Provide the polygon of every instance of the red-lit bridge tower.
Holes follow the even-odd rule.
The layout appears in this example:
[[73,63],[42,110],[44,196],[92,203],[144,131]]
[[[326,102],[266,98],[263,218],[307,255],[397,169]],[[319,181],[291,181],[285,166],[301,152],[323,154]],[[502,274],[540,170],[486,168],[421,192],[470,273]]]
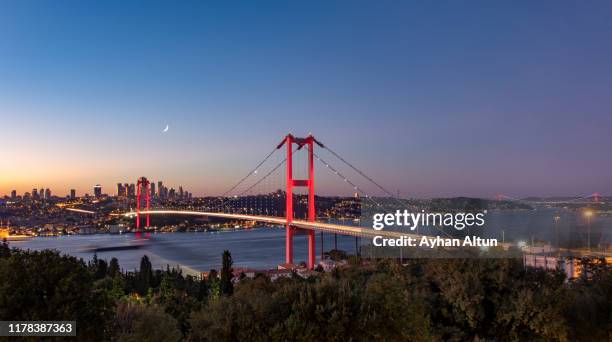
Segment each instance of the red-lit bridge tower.
[[[297,229],[291,225],[294,216],[293,205],[293,187],[308,187],[308,221],[316,221],[315,197],[314,186],[314,160],[313,156],[314,148],[314,142],[321,147],[324,146],[311,135],[305,138],[297,138],[289,133],[277,147],[277,150],[286,145],[287,156],[286,161],[287,170],[286,168],[286,218],[287,222],[286,229],[286,263],[293,263],[293,236]],[[293,179],[293,143],[298,146],[298,150],[305,146],[308,148],[308,179],[304,180],[299,180]],[[308,230],[308,269],[314,269],[315,257],[315,239],[314,230]]]
[[[136,229],[140,228],[140,211],[143,193],[144,190],[144,195],[146,203],[146,211],[149,212],[150,206],[150,183],[146,177],[140,177],[137,182],[137,187],[136,210]],[[146,227],[150,227],[150,218],[147,212],[146,217]]]

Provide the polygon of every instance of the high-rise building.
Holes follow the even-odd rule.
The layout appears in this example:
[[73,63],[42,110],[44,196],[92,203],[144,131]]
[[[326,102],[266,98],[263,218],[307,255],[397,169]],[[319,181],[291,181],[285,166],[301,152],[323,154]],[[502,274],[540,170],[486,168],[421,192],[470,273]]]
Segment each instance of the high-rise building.
[[17,194],[16,190],[12,190],[11,193],[11,199],[15,200],[17,198]]
[[100,184],[96,184],[93,188],[94,195],[97,199],[98,198],[102,196],[102,188]]
[[123,185],[122,183],[117,183],[117,197],[122,197],[126,196],[126,189]]
[[71,189],[70,192],[70,198],[72,199],[76,198],[76,191],[75,189]]
[[150,194],[151,198],[154,198],[156,194],[155,184],[156,183],[152,182],[150,184]]
[[179,186],[179,198],[181,198],[182,199],[184,195],[184,192],[182,186]]
[[33,190],[32,188],[32,198],[34,199],[38,199],[38,191],[35,187]]
[[44,188],[41,187],[38,194],[39,198],[44,199]]
[[162,196],[163,188],[163,183],[162,181],[158,181],[157,185],[158,197],[160,198],[164,197]]
[[175,190],[174,188],[170,188],[168,196],[169,199],[174,199],[175,197]]
[[51,191],[48,187],[46,190],[45,188],[45,199],[49,200],[50,198],[51,200]]
[[128,185],[127,190],[128,197],[135,197],[136,193],[136,188],[134,183],[132,183]]

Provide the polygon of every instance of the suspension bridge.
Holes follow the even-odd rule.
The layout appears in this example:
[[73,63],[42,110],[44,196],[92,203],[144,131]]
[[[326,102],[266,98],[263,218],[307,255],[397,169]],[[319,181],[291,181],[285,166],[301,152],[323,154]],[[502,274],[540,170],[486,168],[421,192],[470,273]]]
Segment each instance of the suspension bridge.
[[[151,209],[150,204],[150,183],[144,176],[137,181],[136,210],[122,214],[126,218],[136,218],[136,228],[140,229],[143,224],[141,217],[145,217],[144,224],[145,228],[150,226],[150,215],[184,215],[260,222],[268,224],[285,226],[285,263],[293,264],[293,239],[296,234],[306,234],[308,239],[308,254],[307,267],[313,270],[315,263],[315,231],[365,238],[380,236],[387,238],[400,238],[404,236],[411,236],[415,238],[421,238],[419,234],[408,234],[395,231],[378,231],[370,228],[317,221],[315,201],[315,159],[319,162],[350,187],[364,199],[376,203],[376,201],[361,188],[320,157],[314,150],[316,146],[329,152],[390,197],[394,197],[392,193],[338,154],[309,134],[306,138],[300,138],[288,133],[278,145],[245,176],[234,185],[218,197],[219,204],[206,210],[185,210]],[[274,173],[281,169],[285,165],[285,177],[284,181],[285,191],[285,216],[252,215],[243,213],[229,207],[226,201],[248,194],[257,192],[256,187],[269,180]],[[233,196],[230,195],[242,186],[250,179],[257,175],[264,164],[277,152],[285,147],[285,157],[268,172],[252,184]],[[306,219],[299,219],[295,217],[295,202],[297,198],[294,194],[297,188],[305,188],[307,192],[307,197],[306,201],[307,209]],[[307,168],[306,177],[298,178],[295,167],[295,157],[298,152],[307,150]]]
[[530,199],[528,198],[524,199],[518,198],[503,194],[497,194],[493,199],[497,201],[501,201],[522,202],[530,204],[583,204],[599,204],[604,203],[601,195],[597,192],[588,195],[579,197],[563,199],[554,199],[550,200],[542,199]]
[[[328,233],[365,238],[381,237],[391,239],[406,237],[419,239],[424,235],[387,230],[374,230],[373,228],[327,222],[318,219],[315,201],[315,159],[343,183],[360,195],[361,203],[367,201],[375,207],[380,206],[379,197],[373,197],[315,152],[315,147],[328,152],[339,161],[363,178],[384,194],[386,198],[396,201],[400,206],[405,208],[409,205],[344,158],[310,134],[305,139],[288,134],[271,152],[233,186],[218,196],[214,205],[194,209],[151,208],[151,195],[150,182],[144,177],[139,178],[137,184],[135,210],[120,214],[127,218],[135,218],[136,230],[150,227],[150,215],[179,215],[259,222],[279,226],[285,226],[285,263],[294,264],[294,235],[299,234],[307,234],[308,248],[307,268],[313,269],[315,265],[315,232]],[[273,192],[261,190],[267,186],[276,189],[284,188],[284,200],[284,208],[275,211],[273,216],[268,212],[249,212],[249,208],[238,208],[230,203],[245,196]],[[275,154],[280,160],[266,173],[260,172]],[[305,207],[303,218],[296,217],[296,206]],[[295,157],[302,151],[306,151],[306,162],[300,164],[300,159]],[[599,194],[594,194],[577,200],[600,200]],[[518,200],[504,195],[497,195],[495,200]],[[84,209],[68,208],[71,210],[86,213],[95,213]],[[306,195],[297,196],[298,189],[305,189]],[[284,171],[284,177],[274,177]],[[284,149],[285,153],[275,153]]]

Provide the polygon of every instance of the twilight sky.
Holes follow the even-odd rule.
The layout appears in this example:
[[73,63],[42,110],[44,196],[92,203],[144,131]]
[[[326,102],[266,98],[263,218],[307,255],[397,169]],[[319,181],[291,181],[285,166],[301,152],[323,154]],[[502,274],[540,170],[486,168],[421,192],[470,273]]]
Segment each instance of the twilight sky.
[[[0,153],[0,194],[29,191],[34,187],[50,187],[56,195],[65,195],[70,188],[91,193],[91,186],[101,182],[105,192],[114,193],[115,182],[134,182],[141,174],[176,187],[181,184],[198,195],[222,193],[261,159],[289,132],[302,136],[310,132],[393,191],[412,197],[468,195],[490,197],[500,193],[512,196],[612,194],[612,2],[606,1],[420,1],[252,1],[248,2],[54,1],[0,1],[0,114],[2,130]],[[351,193],[351,189],[336,181],[318,165],[318,193]]]

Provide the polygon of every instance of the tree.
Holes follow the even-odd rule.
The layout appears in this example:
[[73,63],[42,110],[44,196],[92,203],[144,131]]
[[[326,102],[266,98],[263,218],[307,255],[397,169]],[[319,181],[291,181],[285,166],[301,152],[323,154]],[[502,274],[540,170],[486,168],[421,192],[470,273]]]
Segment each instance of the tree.
[[117,258],[113,257],[110,262],[108,268],[107,275],[113,278],[120,274],[121,272],[118,260]]
[[416,295],[414,290],[415,286],[400,274],[389,274],[380,272],[372,275],[367,281],[359,300],[360,304],[358,319],[361,336],[364,340],[376,340],[385,341],[389,340],[418,341],[429,341],[433,339],[430,333],[431,323],[426,311],[425,298]]
[[586,265],[584,272],[589,272],[590,277],[582,277],[570,283],[571,293],[571,297],[566,299],[571,303],[567,306],[565,314],[568,322],[572,322],[572,328],[570,332],[570,340],[581,341],[601,341],[610,340],[612,329],[612,274],[611,265],[604,260],[592,260],[597,265]]
[[151,283],[153,278],[153,274],[152,265],[147,255],[144,255],[141,260],[140,267],[137,278],[136,284],[136,288],[138,292],[142,295],[147,295],[148,291],[151,286]]
[[0,258],[10,256],[10,249],[6,238],[5,237],[0,245]]
[[93,275],[88,270],[84,262],[73,257],[60,254],[56,251],[47,250],[43,251],[30,251],[12,250],[10,257],[0,258],[0,320],[74,320],[78,322],[77,334],[80,340],[104,340],[104,328],[112,310],[113,301],[107,301],[104,291],[98,292],[93,285]]
[[97,253],[94,253],[94,255],[92,259],[89,263],[89,267],[90,271],[94,274],[95,279],[102,279],[106,276],[107,272],[108,266],[105,260],[104,259],[100,259],[97,257]]
[[115,317],[112,324],[114,337],[118,341],[149,341],[153,342],[178,341],[182,338],[179,330],[177,321],[160,307],[156,305],[142,304],[123,300],[118,303]]
[[159,294],[161,299],[163,300],[167,298],[172,294],[173,288],[173,283],[171,274],[167,271],[163,274],[159,290]]
[[225,250],[222,255],[222,266],[220,284],[220,288],[221,294],[226,295],[231,295],[233,292],[233,285],[232,281],[233,275],[232,265],[233,263],[231,255],[229,251]]

